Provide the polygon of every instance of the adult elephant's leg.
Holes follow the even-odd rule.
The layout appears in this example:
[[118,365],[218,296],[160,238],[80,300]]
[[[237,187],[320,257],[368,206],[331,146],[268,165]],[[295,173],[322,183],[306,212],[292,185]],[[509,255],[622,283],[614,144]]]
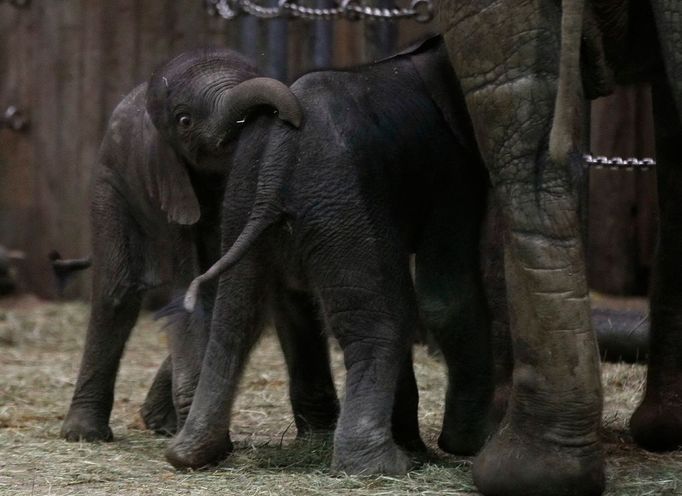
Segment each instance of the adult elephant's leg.
[[142,269],[141,240],[131,233],[131,225],[122,201],[110,188],[95,189],[92,209],[93,221],[93,289],[90,316],[83,355],[75,390],[70,407],[61,429],[61,435],[69,441],[109,441],[114,437],[108,424],[113,404],[115,380],[125,344],[139,313],[141,295],[137,281]]
[[679,260],[682,249],[682,163],[682,126],[669,85],[659,81],[654,87],[654,108],[656,119],[656,150],[659,208],[660,213],[658,246],[655,261],[651,295],[651,324],[647,379],[645,397],[633,415],[630,425],[633,437],[638,444],[647,449],[656,451],[677,449],[682,446],[682,284],[682,265]]
[[[450,15],[444,25],[448,47],[470,111],[480,149],[489,171],[506,225],[506,265],[514,359],[513,386],[507,411],[498,432],[490,439],[473,464],[474,481],[484,495],[600,495],[604,486],[603,458],[598,435],[602,402],[597,348],[591,326],[582,247],[579,234],[575,177],[581,166],[577,149],[570,164],[562,152],[554,158],[549,155],[550,132],[557,91],[561,12],[555,2],[525,1],[487,2],[483,10],[478,2],[440,2],[440,10]],[[572,137],[565,128],[565,136],[554,135],[554,145],[570,143]]]
[[172,385],[172,363],[171,358],[169,355],[162,363],[157,372],[143,404],[140,410],[140,414],[145,425],[149,429],[159,434],[168,436],[175,434],[177,426],[175,408],[173,404]]
[[293,413],[299,437],[311,433],[333,433],[339,411],[339,404],[331,373],[328,340],[319,316],[319,310],[314,303],[312,295],[308,293],[281,288],[273,300],[275,324],[286,361],[289,374],[289,390]]
[[198,468],[221,461],[233,449],[229,435],[230,415],[240,376],[247,361],[248,355],[263,329],[263,317],[265,305],[264,276],[267,267],[258,263],[254,252],[248,255],[220,279],[213,314],[210,332],[199,379],[187,418],[181,431],[171,441],[166,451],[166,459],[177,468]]
[[490,337],[490,322],[482,280],[479,246],[486,196],[486,184],[478,163],[466,160],[463,151],[451,171],[459,176],[441,180],[433,194],[435,201],[430,220],[424,228],[421,241],[416,252],[416,284],[420,315],[425,325],[438,344],[447,365],[448,381],[442,430],[438,440],[439,445],[445,452],[469,455],[477,453],[494,428],[491,412],[494,384],[493,366]]

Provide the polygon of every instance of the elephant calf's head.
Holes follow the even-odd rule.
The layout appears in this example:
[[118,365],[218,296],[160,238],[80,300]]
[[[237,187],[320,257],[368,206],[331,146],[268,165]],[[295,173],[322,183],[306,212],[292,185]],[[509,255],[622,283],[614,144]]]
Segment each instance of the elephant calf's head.
[[237,53],[227,49],[205,49],[185,53],[173,59],[155,72],[148,83],[147,96],[147,111],[154,125],[164,139],[192,168],[212,172],[222,172],[226,166],[225,160],[230,150],[229,144],[234,140],[249,114],[259,108],[268,108],[277,112],[279,117],[295,126],[300,125],[301,113],[298,102],[287,86],[273,79],[258,77],[256,69]]
[[298,101],[288,87],[273,79],[258,77],[256,69],[237,53],[227,49],[202,49],[181,54],[155,71],[147,85],[146,96],[146,110],[143,129],[146,157],[144,163],[146,188],[149,195],[166,214],[169,222],[187,225],[196,223],[202,213],[190,180],[188,169],[211,174],[226,174],[228,171],[231,145],[249,114],[259,109],[277,112],[281,119],[297,127],[301,121],[301,111]]

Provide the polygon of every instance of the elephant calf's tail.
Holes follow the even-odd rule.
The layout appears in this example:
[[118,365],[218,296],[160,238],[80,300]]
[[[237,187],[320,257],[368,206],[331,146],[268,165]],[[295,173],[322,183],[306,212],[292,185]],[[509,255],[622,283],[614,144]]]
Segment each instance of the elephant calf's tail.
[[[274,224],[282,218],[284,211],[282,204],[282,188],[287,171],[287,166],[293,162],[282,155],[282,150],[288,148],[282,144],[297,139],[290,135],[296,131],[285,126],[270,136],[261,164],[258,175],[254,204],[247,222],[236,240],[225,254],[203,274],[194,279],[187,290],[184,300],[184,308],[189,312],[193,311],[197,301],[200,284],[215,278],[238,263],[269,226]],[[293,126],[299,126],[301,116],[297,116],[298,120]]]
[[277,221],[281,215],[281,210],[271,205],[263,205],[254,208],[246,225],[233,245],[224,255],[203,274],[195,278],[190,285],[185,295],[184,302],[185,311],[192,312],[194,309],[197,301],[200,285],[219,276],[224,272],[239,262],[249,249],[266,229]]

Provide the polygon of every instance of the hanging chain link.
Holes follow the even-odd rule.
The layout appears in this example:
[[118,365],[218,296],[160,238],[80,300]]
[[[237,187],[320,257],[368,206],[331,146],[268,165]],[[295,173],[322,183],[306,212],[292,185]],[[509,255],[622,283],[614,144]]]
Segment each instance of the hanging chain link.
[[637,170],[646,171],[651,168],[655,167],[656,163],[654,159],[650,158],[644,158],[640,159],[632,157],[628,158],[614,157],[609,158],[604,156],[594,156],[586,153],[583,157],[584,162],[587,167],[593,167],[597,169],[609,168],[612,170],[625,170],[630,171]]
[[338,0],[333,8],[315,8],[298,4],[296,0],[278,0],[278,5],[274,7],[266,7],[252,0],[205,0],[208,12],[212,15],[218,15],[224,19],[231,20],[243,13],[264,19],[285,18],[298,18],[310,20],[322,20],[343,19],[355,21],[363,19],[385,21],[390,21],[404,19],[411,19],[421,23],[427,23],[433,19],[433,8],[431,0],[411,0],[409,7],[405,8],[381,8],[364,5],[358,0]]
[[[26,8],[30,5],[30,0],[7,0],[7,3],[17,8]],[[0,0],[0,4],[3,3],[4,0]]]

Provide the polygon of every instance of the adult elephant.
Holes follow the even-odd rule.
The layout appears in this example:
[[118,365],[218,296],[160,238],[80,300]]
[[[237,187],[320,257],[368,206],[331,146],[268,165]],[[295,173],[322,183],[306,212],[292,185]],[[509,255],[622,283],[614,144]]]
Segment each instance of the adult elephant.
[[[126,341],[137,318],[142,296],[146,290],[162,285],[170,285],[179,290],[214,262],[219,255],[220,207],[235,140],[242,123],[253,109],[272,108],[287,125],[297,126],[301,119],[298,102],[286,86],[274,80],[259,77],[255,68],[239,54],[227,49],[201,49],[181,54],[155,71],[149,82],[138,86],[118,106],[112,116],[94,168],[91,206],[93,241],[93,290],[91,311],[84,352],[73,398],[60,434],[68,440],[111,440],[113,436],[108,424],[113,402],[115,378]],[[168,359],[160,368],[142,411],[145,422],[151,428],[173,432],[188,411],[197,378],[190,373],[193,361],[201,361],[204,345],[202,332],[195,332],[182,345],[186,352],[172,365]],[[311,356],[298,367],[302,373],[292,378],[302,397],[313,387],[317,398],[323,392],[328,393],[323,402],[331,412],[322,421],[328,429],[334,424],[337,406],[323,338],[302,341],[294,334],[286,335],[287,359],[305,349]],[[318,419],[304,400],[293,406],[298,417]],[[204,311],[210,314],[213,299],[209,290],[204,300]],[[196,322],[188,320],[175,325],[196,326]],[[311,373],[316,379],[298,383]]]
[[614,82],[645,80],[652,82],[655,109],[661,225],[651,301],[652,332],[646,395],[630,422],[635,441],[652,450],[674,449],[682,443],[682,291],[679,282],[682,270],[677,258],[682,248],[682,205],[677,197],[682,185],[680,110],[682,106],[682,1],[656,0],[649,2],[563,0],[453,1],[437,0],[436,7],[452,61],[461,83],[480,148],[506,222],[505,237],[506,274],[509,288],[515,366],[509,407],[502,425],[474,461],[474,481],[485,495],[600,495],[605,484],[599,431],[602,397],[595,341],[591,328],[583,252],[578,231],[576,184],[581,166],[580,116],[584,90],[588,98],[608,93]]

